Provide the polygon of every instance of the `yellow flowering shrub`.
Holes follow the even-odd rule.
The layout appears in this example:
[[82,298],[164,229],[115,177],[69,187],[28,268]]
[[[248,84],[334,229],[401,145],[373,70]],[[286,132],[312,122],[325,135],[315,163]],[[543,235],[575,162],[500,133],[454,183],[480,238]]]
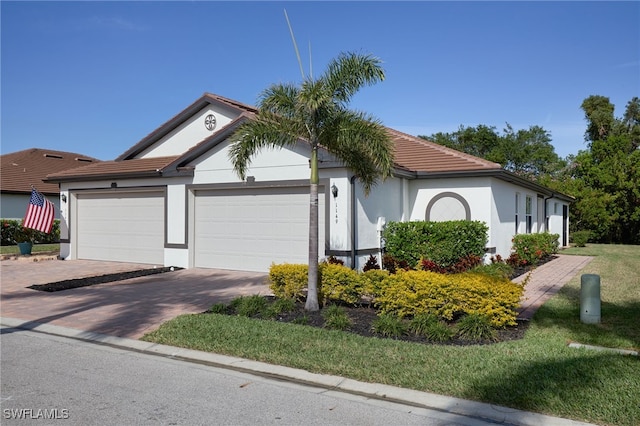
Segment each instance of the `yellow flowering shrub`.
[[[410,317],[420,314],[433,314],[445,320],[452,320],[462,314],[476,314],[486,316],[494,327],[503,327],[516,324],[517,309],[525,286],[514,283],[507,279],[474,272],[468,272],[457,274],[441,274],[429,271],[400,271],[394,275],[382,270],[372,270],[360,273],[342,265],[322,263],[319,267],[320,283],[318,287],[320,300],[325,302],[331,300],[355,304],[363,300],[372,300],[380,314],[392,313],[400,317]],[[308,266],[300,264],[273,264],[270,269],[268,280],[271,289],[276,297],[303,300],[307,286]]]
[[321,293],[323,294],[325,301],[330,300],[340,301],[352,304],[358,303],[361,299],[363,291],[363,282],[358,272],[342,265],[324,263],[319,266],[319,271],[321,286]]
[[385,279],[389,277],[390,274],[389,271],[380,269],[370,269],[360,274],[360,278],[362,281],[362,295],[368,299],[372,299],[375,295],[380,293],[381,286],[382,286]]
[[419,314],[434,314],[449,321],[461,313],[486,315],[494,327],[502,327],[516,324],[517,308],[523,291],[523,287],[508,280],[471,272],[445,275],[426,271],[405,271],[387,277],[379,288],[379,292],[375,298],[375,303],[381,313],[393,313],[401,317],[412,316]]
[[283,298],[291,298],[299,300],[305,298],[305,291],[307,287],[308,279],[308,266],[303,264],[272,264],[270,268],[267,280],[271,290],[276,297]]

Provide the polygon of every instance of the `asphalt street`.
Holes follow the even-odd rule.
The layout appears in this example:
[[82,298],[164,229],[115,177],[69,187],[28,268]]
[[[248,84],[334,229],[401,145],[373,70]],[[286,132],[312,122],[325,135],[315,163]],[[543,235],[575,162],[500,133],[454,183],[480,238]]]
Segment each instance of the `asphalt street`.
[[436,410],[421,408],[320,388],[159,356],[27,330],[3,327],[0,338],[1,362],[1,424],[6,425],[49,424],[90,425],[129,424],[204,425],[372,425],[478,425],[495,424],[472,418]]

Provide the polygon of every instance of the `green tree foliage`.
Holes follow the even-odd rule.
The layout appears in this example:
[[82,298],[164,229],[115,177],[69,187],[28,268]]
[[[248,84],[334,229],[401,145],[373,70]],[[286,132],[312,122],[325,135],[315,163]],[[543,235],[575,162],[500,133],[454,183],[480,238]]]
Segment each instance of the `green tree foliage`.
[[291,147],[301,142],[307,142],[311,150],[308,293],[305,309],[312,311],[319,310],[317,285],[318,278],[318,149],[322,147],[339,159],[353,172],[367,193],[377,181],[390,175],[393,164],[393,144],[386,130],[378,120],[362,112],[347,109],[350,99],[363,87],[384,80],[385,76],[379,59],[369,55],[349,53],[341,55],[330,62],[326,71],[318,78],[306,77],[300,85],[288,84],[273,84],[262,93],[255,119],[245,122],[231,137],[230,159],[237,174],[244,179],[253,156],[263,149]]
[[614,105],[610,103],[608,98],[601,96],[589,96],[582,104],[587,122],[587,129],[585,136],[589,149],[581,151],[575,156],[568,157],[570,164],[565,173],[561,186],[564,191],[575,196],[577,200],[572,207],[572,230],[590,230],[592,240],[601,242],[640,243],[640,101],[636,96],[628,103],[623,118],[614,117]]
[[479,125],[475,127],[466,127],[462,126],[454,133],[437,133],[429,137],[425,136],[420,137],[457,150],[498,163],[507,170],[531,179],[539,179],[545,176],[556,174],[565,167],[566,163],[558,157],[551,143],[551,136],[546,130],[539,126],[531,126],[527,129],[514,130],[508,123],[502,134],[498,133],[494,127]]

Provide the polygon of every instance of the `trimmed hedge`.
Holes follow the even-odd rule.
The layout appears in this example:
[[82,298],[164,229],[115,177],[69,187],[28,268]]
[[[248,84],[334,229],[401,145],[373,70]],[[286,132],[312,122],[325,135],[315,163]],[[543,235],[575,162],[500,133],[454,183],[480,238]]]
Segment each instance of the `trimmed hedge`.
[[[14,245],[21,240],[25,239],[25,230],[22,226],[22,220],[16,220],[2,219],[2,226],[0,229],[1,246]],[[35,244],[49,244],[58,243],[60,240],[60,219],[53,220],[54,221],[51,233],[47,234],[39,231],[28,229],[28,238]]]
[[464,314],[476,314],[486,316],[493,327],[502,327],[516,324],[517,311],[524,287],[508,280],[477,273],[447,274],[440,274],[428,271],[402,271],[385,279],[375,299],[375,304],[382,313],[391,313],[400,317],[410,317],[423,314],[433,314],[443,319],[450,321]]
[[484,222],[459,220],[461,221],[432,222],[424,221],[400,222],[389,222],[383,233],[386,254],[392,257],[398,265],[406,264],[411,269],[416,268],[419,262],[423,259],[433,262],[435,267],[446,269],[456,265],[461,259],[473,256],[483,258],[487,239],[488,226]]

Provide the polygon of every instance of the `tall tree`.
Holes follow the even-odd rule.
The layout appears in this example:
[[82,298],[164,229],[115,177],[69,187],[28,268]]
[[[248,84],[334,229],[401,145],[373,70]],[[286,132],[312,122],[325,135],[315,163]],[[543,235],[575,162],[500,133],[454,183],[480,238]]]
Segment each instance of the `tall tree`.
[[615,118],[614,107],[605,96],[590,96],[581,104],[587,123],[585,138],[589,143],[589,148],[570,158],[570,165],[567,169],[564,191],[577,197],[572,212],[571,224],[573,229],[592,231],[592,240],[604,242],[631,243],[640,244],[640,150],[638,146],[638,136],[640,132],[640,102],[636,96],[628,103],[623,118]]
[[634,150],[640,147],[640,98],[634,96],[628,103],[626,107],[625,113],[623,118],[623,122],[627,132],[630,136],[632,148]]
[[527,129],[514,130],[507,122],[503,134],[499,134],[494,127],[479,125],[475,127],[466,127],[462,126],[454,133],[437,133],[429,137],[425,136],[420,137],[457,150],[501,164],[505,169],[526,177],[534,179],[539,179],[546,175],[555,174],[565,166],[565,162],[559,158],[550,142],[551,138],[549,132],[539,126],[531,126]]
[[588,123],[587,129],[585,133],[585,139],[588,141],[605,140],[615,125],[614,111],[615,107],[610,101],[608,97],[597,95],[592,95],[585,99],[581,105]]
[[352,170],[367,194],[378,181],[390,176],[393,165],[393,144],[387,132],[380,122],[369,114],[348,109],[348,105],[353,96],[365,85],[371,85],[384,80],[385,75],[379,59],[370,55],[343,53],[329,63],[325,72],[317,79],[305,77],[300,85],[286,84],[273,84],[260,95],[256,119],[242,124],[231,137],[230,158],[235,171],[244,180],[252,158],[263,149],[293,146],[302,141],[308,143],[311,151],[310,166],[310,197],[308,291],[305,309],[316,312],[319,308],[317,287],[318,283],[318,150],[322,147],[344,163],[347,168]]

